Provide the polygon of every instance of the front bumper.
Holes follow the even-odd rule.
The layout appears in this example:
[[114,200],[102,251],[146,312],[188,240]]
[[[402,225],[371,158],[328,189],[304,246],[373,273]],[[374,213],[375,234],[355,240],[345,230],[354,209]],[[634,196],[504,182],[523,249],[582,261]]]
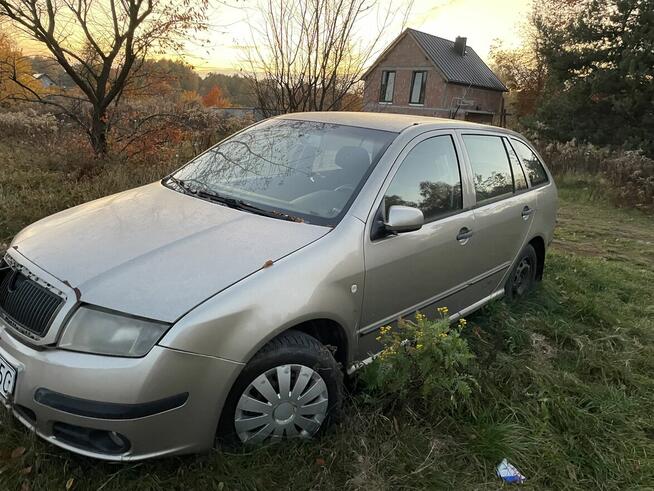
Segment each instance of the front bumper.
[[[223,359],[156,346],[144,358],[124,358],[94,355],[55,349],[33,349],[14,338],[0,322],[0,354],[17,369],[17,378],[13,396],[6,404],[20,421],[49,442],[76,453],[109,461],[130,461],[175,454],[202,452],[211,449],[221,409],[232,385],[242,368],[242,364]],[[69,427],[88,429],[97,432],[115,432],[129,440],[129,449],[121,453],[103,452],[83,444],[75,443],[58,430]],[[81,400],[80,406],[70,407],[70,401]],[[168,401],[167,405],[157,406],[163,401]]]

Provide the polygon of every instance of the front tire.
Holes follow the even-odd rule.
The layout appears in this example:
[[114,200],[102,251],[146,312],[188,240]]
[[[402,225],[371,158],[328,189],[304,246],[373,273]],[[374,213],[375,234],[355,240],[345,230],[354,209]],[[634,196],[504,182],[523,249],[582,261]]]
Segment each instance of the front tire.
[[537,256],[535,250],[531,244],[527,244],[522,250],[515,265],[510,274],[505,285],[505,293],[508,299],[512,300],[524,297],[527,293],[533,289],[536,283],[537,267],[538,267]]
[[231,444],[254,444],[290,438],[311,438],[340,416],[343,400],[343,373],[329,350],[313,337],[298,331],[291,330],[282,334],[265,345],[245,367],[231,390],[222,412],[218,428],[218,437],[220,441]]

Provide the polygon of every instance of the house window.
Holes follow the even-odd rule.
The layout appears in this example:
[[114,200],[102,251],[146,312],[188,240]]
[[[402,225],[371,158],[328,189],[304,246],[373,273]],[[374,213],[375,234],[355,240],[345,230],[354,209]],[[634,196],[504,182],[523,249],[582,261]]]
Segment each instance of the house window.
[[413,73],[411,87],[409,102],[412,104],[424,104],[426,77],[427,74],[426,71],[414,71]]
[[394,84],[396,72],[394,71],[382,71],[381,84],[380,95],[379,102],[392,102],[393,98]]

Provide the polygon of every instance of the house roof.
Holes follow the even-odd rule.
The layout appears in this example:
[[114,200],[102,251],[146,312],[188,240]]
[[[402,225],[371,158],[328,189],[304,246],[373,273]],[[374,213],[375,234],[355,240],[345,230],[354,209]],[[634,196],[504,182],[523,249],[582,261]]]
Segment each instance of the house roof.
[[507,91],[506,87],[470,46],[466,46],[466,53],[463,57],[455,50],[453,41],[438,37],[415,29],[407,28],[382,54],[369,70],[364,75],[364,79],[370,72],[403,37],[410,35],[424,52],[431,61],[441,72],[447,82],[451,83],[467,85],[499,91]]
[[50,77],[45,73],[34,73],[33,76],[36,79],[40,79],[44,78],[49,80],[52,81],[52,78]]

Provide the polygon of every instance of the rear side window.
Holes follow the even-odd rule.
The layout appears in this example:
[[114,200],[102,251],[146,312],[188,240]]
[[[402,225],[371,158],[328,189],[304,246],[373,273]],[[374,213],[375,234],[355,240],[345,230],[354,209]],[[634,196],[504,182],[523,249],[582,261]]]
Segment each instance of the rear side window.
[[519,191],[527,189],[528,187],[527,181],[525,176],[524,171],[516,154],[514,150],[506,139],[503,139],[503,142],[510,161],[513,174],[514,181],[515,187],[515,191]]
[[452,138],[448,135],[430,138],[416,145],[408,154],[395,175],[385,195],[385,210],[386,216],[391,205],[402,205],[420,208],[427,222],[462,208],[462,199],[461,180],[458,161]]
[[473,171],[477,203],[513,193],[513,182],[510,164],[501,137],[487,135],[462,135]]
[[543,166],[536,155],[534,153],[528,146],[521,142],[514,139],[512,143],[529,177],[532,186],[536,186],[548,182],[548,176]]

